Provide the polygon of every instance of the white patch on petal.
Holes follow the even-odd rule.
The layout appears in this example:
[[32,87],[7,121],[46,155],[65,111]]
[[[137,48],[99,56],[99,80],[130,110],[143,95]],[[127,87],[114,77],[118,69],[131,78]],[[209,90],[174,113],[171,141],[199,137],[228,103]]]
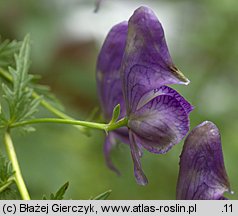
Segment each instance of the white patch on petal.
[[166,94],[162,92],[162,91],[158,89],[154,89],[154,90],[148,92],[142,96],[137,106],[137,110],[144,106],[144,105],[150,101],[154,98],[160,95],[164,94]]

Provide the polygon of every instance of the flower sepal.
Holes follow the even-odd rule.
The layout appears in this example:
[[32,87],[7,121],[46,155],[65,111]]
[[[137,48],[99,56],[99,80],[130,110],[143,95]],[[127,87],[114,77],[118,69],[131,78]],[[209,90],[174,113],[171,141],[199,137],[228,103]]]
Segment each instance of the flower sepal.
[[120,104],[118,104],[114,107],[112,117],[110,123],[109,121],[109,125],[112,124],[114,124],[118,119],[120,115]]

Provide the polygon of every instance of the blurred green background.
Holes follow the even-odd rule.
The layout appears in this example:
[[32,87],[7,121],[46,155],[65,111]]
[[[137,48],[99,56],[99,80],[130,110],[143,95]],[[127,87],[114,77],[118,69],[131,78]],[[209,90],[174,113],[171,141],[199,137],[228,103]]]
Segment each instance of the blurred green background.
[[[93,109],[99,106],[96,89],[95,74],[95,67],[97,55],[107,33],[112,26],[120,21],[127,20],[136,8],[141,5],[147,5],[155,11],[163,25],[168,45],[175,64],[191,81],[190,86],[175,86],[196,108],[191,115],[191,129],[206,119],[215,122],[219,128],[222,136],[223,150],[226,168],[234,195],[225,194],[231,199],[238,199],[238,172],[237,168],[238,160],[238,93],[238,69],[237,65],[238,49],[238,0],[199,0],[195,1],[185,0],[132,0],[103,0],[98,12],[94,14],[95,0],[43,0],[39,1],[31,0],[0,0],[0,35],[4,38],[22,40],[27,33],[31,33],[33,51],[31,73],[41,74],[43,78],[40,82],[49,86],[65,107],[66,112],[78,119],[84,119],[88,117]],[[175,191],[178,172],[179,156],[182,148],[183,142],[177,145],[165,155],[156,155],[145,152],[142,162],[144,170],[149,180],[148,186],[144,187],[137,185],[134,178],[132,163],[128,146],[122,144],[117,146],[113,152],[113,161],[120,170],[122,174],[119,178],[105,166],[102,150],[105,136],[101,131],[92,131],[92,137],[86,137],[72,126],[62,125],[45,124],[36,126],[36,132],[24,135],[15,130],[14,135],[14,142],[24,177],[33,199],[41,199],[42,195],[55,191],[68,180],[71,184],[66,194],[66,199],[86,199],[112,188],[110,199],[175,199]],[[43,108],[38,115],[43,116],[51,116]],[[1,140],[1,150],[3,145]]]

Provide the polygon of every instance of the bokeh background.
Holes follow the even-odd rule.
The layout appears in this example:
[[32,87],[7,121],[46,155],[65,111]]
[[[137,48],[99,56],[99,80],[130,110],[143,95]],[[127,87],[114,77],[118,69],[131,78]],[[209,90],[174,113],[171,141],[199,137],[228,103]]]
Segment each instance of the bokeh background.
[[[191,129],[206,119],[215,122],[220,129],[226,168],[234,195],[225,194],[231,199],[238,199],[238,113],[238,69],[237,65],[238,51],[238,0],[199,0],[195,1],[185,0],[103,0],[97,13],[93,12],[95,8],[95,0],[43,0],[39,1],[31,0],[0,0],[0,35],[4,38],[22,40],[27,33],[31,34],[32,42],[32,63],[31,72],[42,76],[40,83],[48,85],[64,106],[66,112],[78,119],[87,119],[95,107],[99,107],[97,96],[95,77],[95,68],[97,55],[108,31],[114,24],[128,19],[133,12],[138,6],[147,5],[155,11],[163,25],[168,45],[175,64],[191,81],[190,86],[175,86],[196,108],[191,115]],[[105,135],[102,131],[91,130],[91,137],[86,137],[72,126],[66,125],[45,124],[36,126],[36,132],[23,135],[15,129],[14,136],[14,142],[24,177],[33,199],[41,199],[42,195],[54,192],[68,180],[71,184],[66,194],[65,199],[88,199],[111,188],[110,199],[175,199],[175,191],[178,172],[179,156],[184,142],[177,145],[165,155],[156,155],[145,152],[142,162],[144,170],[149,180],[148,186],[144,187],[137,185],[135,181],[129,147],[123,144],[117,146],[113,152],[113,161],[120,170],[122,174],[119,178],[105,166],[102,150]],[[39,116],[51,116],[47,111],[41,108]],[[1,140],[1,150],[3,145]]]

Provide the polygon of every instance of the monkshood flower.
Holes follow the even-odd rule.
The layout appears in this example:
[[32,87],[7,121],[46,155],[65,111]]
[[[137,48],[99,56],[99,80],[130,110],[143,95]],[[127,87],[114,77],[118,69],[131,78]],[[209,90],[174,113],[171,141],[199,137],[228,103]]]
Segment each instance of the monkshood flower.
[[184,145],[180,160],[180,168],[177,186],[177,199],[190,200],[213,200],[226,199],[223,197],[223,193],[230,190],[230,186],[224,164],[223,156],[222,151],[221,140],[218,128],[211,122],[206,121],[194,128],[191,132],[187,137]]
[[189,114],[193,108],[178,92],[167,86],[170,84],[188,84],[189,80],[175,67],[170,56],[161,24],[152,10],[146,7],[140,7],[134,13],[129,20],[128,25],[128,33],[125,51],[122,61],[121,73],[123,93],[125,101],[128,121],[129,135],[131,152],[134,163],[134,172],[138,183],[143,185],[148,182],[142,170],[140,160],[142,147],[153,153],[162,154],[167,152],[174,145],[180,142],[187,133],[189,129]]
[[[105,149],[106,158],[110,167],[114,169],[110,161],[109,154],[111,148],[114,142],[115,138],[124,139],[126,143],[129,143],[134,164],[134,171],[137,183],[144,185],[148,182],[142,170],[140,160],[143,148],[151,152],[159,154],[166,153],[174,145],[180,142],[187,133],[189,129],[189,114],[193,108],[180,94],[166,85],[173,84],[189,84],[188,79],[173,65],[166,43],[162,26],[152,11],[146,7],[139,7],[131,17],[128,22],[121,23],[112,28],[106,39],[99,55],[97,67],[97,81],[101,104],[105,118],[109,121],[112,116],[113,108],[116,104],[121,104],[121,112],[120,117],[127,119],[127,128],[118,129],[114,132],[110,132],[106,140]],[[121,75],[120,79],[119,70]]]
[[[122,90],[122,86],[120,76],[120,70],[122,58],[125,49],[127,33],[127,22],[123,22],[116,25],[111,29],[106,38],[99,54],[98,59],[96,76],[97,74],[97,82],[99,97],[101,105],[102,110],[105,120],[110,121],[112,117],[113,113],[113,109],[116,105],[120,104],[120,114],[119,118],[123,118],[126,114],[126,110]],[[117,138],[125,143],[129,144],[129,139],[128,130],[125,126],[114,131],[109,132],[104,145],[104,153],[108,167],[119,174],[118,170],[114,166],[110,158],[110,153],[112,148],[116,143]]]

